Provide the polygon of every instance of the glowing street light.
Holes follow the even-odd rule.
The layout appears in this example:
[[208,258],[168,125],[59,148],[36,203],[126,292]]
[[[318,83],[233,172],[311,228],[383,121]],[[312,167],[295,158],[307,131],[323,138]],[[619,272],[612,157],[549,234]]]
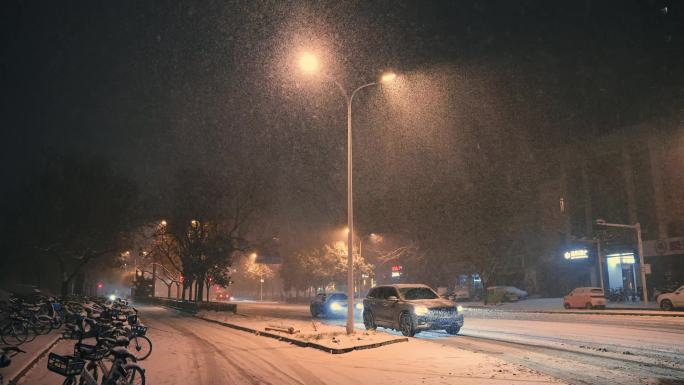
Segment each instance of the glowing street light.
[[388,73],[383,74],[381,78],[381,82],[383,83],[387,83],[391,82],[395,79],[397,75],[395,73],[391,72],[386,72]]
[[[346,100],[347,108],[347,188],[348,225],[346,230],[348,239],[347,245],[348,257],[347,291],[348,299],[346,329],[347,334],[353,333],[354,329],[354,290],[353,267],[353,235],[354,231],[353,224],[353,202],[352,169],[353,162],[352,149],[352,104],[354,97],[358,91],[371,86],[388,83],[396,79],[396,73],[389,72],[382,75],[379,80],[359,86],[350,93],[336,80],[329,76],[324,76],[329,80],[333,82],[340,90]],[[320,65],[316,56],[308,52],[301,55],[299,63],[302,72],[312,75],[319,72]]]
[[313,74],[319,71],[319,62],[316,56],[311,53],[307,52],[302,55],[299,62],[300,68],[305,72],[309,74]]

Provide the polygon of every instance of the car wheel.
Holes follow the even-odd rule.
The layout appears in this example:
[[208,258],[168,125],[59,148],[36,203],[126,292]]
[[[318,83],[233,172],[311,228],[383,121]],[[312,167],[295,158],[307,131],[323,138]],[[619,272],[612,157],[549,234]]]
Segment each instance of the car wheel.
[[571,307],[569,303],[564,303],[564,308],[566,309],[570,309]]
[[456,335],[459,333],[460,329],[460,327],[458,326],[453,326],[446,329],[446,332],[451,335]]
[[671,301],[668,299],[666,299],[661,302],[660,306],[662,310],[669,311],[673,310],[673,306]]
[[409,313],[405,312],[401,314],[399,326],[400,326],[400,330],[404,336],[411,337],[415,336],[415,327],[414,322],[412,318]]
[[364,325],[367,330],[375,330],[377,327],[374,316],[371,310],[364,310],[363,315],[363,321]]
[[585,308],[589,310],[593,309],[593,307],[591,303],[586,303]]

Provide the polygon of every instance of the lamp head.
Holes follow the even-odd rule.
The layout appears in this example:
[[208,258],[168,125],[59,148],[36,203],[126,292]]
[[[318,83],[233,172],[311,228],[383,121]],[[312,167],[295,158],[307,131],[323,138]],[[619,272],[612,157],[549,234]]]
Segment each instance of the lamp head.
[[381,77],[381,82],[384,83],[389,83],[396,79],[396,73],[392,72],[385,72]]
[[320,65],[317,57],[313,54],[309,52],[305,52],[300,58],[299,63],[300,69],[304,72],[308,74],[314,74],[318,72]]

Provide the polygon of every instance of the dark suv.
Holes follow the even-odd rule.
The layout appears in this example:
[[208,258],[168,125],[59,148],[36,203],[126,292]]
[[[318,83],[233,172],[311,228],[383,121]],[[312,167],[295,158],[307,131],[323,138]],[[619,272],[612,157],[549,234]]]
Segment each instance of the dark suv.
[[442,298],[428,286],[420,284],[394,284],[396,285],[379,286],[371,289],[364,300],[363,321],[366,329],[374,329],[379,326],[390,328],[401,331],[404,336],[412,336],[423,330],[444,330],[448,333],[454,335],[458,333],[464,322],[463,315],[459,314],[454,302]]
[[327,317],[334,317],[336,316],[341,317],[347,314],[347,295],[343,293],[319,293],[314,298],[310,304],[310,310],[311,314],[314,318],[322,316]]

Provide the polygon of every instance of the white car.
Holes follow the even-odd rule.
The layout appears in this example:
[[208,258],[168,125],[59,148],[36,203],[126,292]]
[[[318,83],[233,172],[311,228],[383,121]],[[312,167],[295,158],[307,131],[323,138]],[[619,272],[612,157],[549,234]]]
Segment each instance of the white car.
[[661,294],[657,297],[657,301],[661,309],[666,310],[672,310],[675,308],[684,308],[684,285],[673,292]]
[[566,296],[564,297],[563,302],[565,308],[568,309],[574,308],[597,309],[604,309],[606,304],[604,290],[598,287],[580,287],[575,289]]

